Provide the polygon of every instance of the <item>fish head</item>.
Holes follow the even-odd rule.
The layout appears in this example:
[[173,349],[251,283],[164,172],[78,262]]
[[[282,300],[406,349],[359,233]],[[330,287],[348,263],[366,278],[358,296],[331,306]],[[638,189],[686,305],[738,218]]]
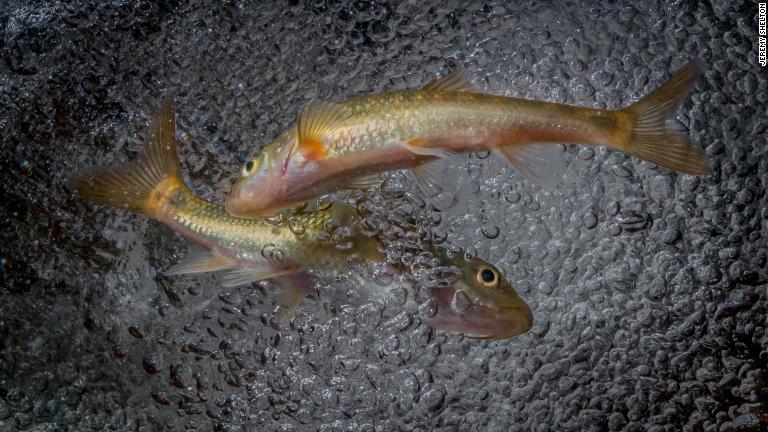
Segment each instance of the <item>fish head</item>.
[[[242,217],[261,217],[273,214],[277,211],[285,209],[305,200],[303,196],[297,196],[296,193],[311,193],[311,185],[303,185],[304,178],[311,177],[313,167],[297,159],[301,159],[300,155],[291,153],[295,139],[295,133],[290,131],[281,135],[272,142],[253,158],[244,163],[241,170],[241,176],[234,185],[225,203],[226,210],[232,215]],[[285,162],[290,159],[294,159],[289,167]]]
[[482,339],[507,339],[527,332],[533,326],[533,315],[529,307],[519,296],[508,280],[493,265],[476,258],[466,259],[463,255],[450,259],[450,264],[459,269],[458,277],[449,287],[433,288],[431,290],[436,306],[436,313],[431,317],[426,319],[427,324],[442,330],[463,333],[468,337]]

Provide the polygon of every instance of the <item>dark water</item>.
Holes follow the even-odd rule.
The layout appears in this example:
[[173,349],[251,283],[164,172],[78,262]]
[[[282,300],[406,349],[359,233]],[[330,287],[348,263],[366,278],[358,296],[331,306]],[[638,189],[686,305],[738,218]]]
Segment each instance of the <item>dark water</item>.
[[[765,430],[768,419],[766,305],[768,71],[757,64],[757,3],[736,0],[712,2],[435,2],[309,1],[206,4],[178,2],[3,2],[0,6],[0,100],[2,233],[0,283],[0,431],[161,430],[280,431],[507,430],[714,431]],[[568,181],[557,191],[540,191],[499,160],[472,154],[452,166],[448,176],[458,179],[459,194],[445,201],[438,234],[500,266],[535,312],[536,324],[528,334],[503,342],[477,341],[434,332],[420,324],[406,288],[394,289],[384,300],[357,308],[304,302],[302,311],[289,322],[277,323],[262,290],[251,287],[224,291],[213,277],[167,278],[157,275],[192,248],[166,228],[144,217],[76,202],[64,187],[65,177],[79,167],[130,159],[140,147],[148,121],[164,94],[176,94],[184,170],[197,191],[210,200],[223,200],[243,161],[294,121],[298,106],[313,98],[336,100],[371,92],[418,87],[445,70],[446,58],[461,60],[481,87],[495,93],[597,107],[620,108],[649,92],[689,59],[699,57],[708,68],[677,118],[713,159],[714,174],[703,178],[680,175],[605,149],[567,147]],[[415,206],[407,194],[371,198],[392,214],[407,215]]]

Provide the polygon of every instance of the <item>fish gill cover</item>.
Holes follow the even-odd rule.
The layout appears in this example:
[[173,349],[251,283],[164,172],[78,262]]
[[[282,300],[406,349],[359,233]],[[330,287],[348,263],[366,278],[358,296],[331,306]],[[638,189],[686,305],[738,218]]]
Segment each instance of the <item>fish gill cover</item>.
[[[768,419],[766,305],[767,71],[758,66],[756,2],[735,0],[716,2],[609,2],[439,2],[221,2],[3,2],[0,6],[0,100],[2,236],[0,259],[0,430],[216,430],[220,431],[559,430],[764,430]],[[506,341],[480,341],[432,331],[420,323],[426,308],[413,305],[413,287],[403,281],[382,299],[359,306],[305,299],[295,316],[273,311],[268,284],[224,290],[215,276],[166,278],[160,273],[194,249],[191,245],[149,218],[77,202],[65,186],[68,175],[85,166],[131,160],[140,151],[150,118],[166,93],[177,95],[179,147],[184,175],[200,196],[221,204],[244,162],[294,121],[299,106],[312,99],[335,100],[376,92],[419,87],[446,70],[446,58],[461,61],[481,88],[493,93],[599,108],[621,108],[641,98],[693,57],[702,59],[706,72],[678,113],[677,120],[711,157],[714,175],[702,177],[682,175],[603,148],[567,146],[565,182],[555,191],[539,189],[496,158],[474,153],[451,162],[445,173],[456,189],[434,199],[441,212],[427,210],[408,176],[396,174],[379,189],[357,194],[372,230],[381,230],[392,259],[420,266],[424,237],[442,238],[498,266],[534,312],[535,325],[528,333]]]

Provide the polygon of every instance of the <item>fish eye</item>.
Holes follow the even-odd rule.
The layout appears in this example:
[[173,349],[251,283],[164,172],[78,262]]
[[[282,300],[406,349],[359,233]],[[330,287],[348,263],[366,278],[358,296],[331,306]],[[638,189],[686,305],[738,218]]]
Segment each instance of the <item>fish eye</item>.
[[498,281],[498,275],[496,271],[487,267],[483,267],[477,274],[477,278],[480,283],[486,286],[490,286],[495,285]]
[[242,169],[242,175],[245,176],[250,175],[258,166],[258,161],[254,159],[247,161],[244,165]]

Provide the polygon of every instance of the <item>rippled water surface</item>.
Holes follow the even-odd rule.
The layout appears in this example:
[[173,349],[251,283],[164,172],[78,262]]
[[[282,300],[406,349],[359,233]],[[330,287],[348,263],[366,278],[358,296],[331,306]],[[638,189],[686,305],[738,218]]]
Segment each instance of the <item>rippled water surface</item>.
[[[507,431],[511,430],[708,431],[765,431],[768,420],[766,305],[768,145],[768,71],[757,63],[757,5],[751,1],[594,2],[320,1],[274,2],[1,2],[0,7],[0,113],[2,241],[0,248],[0,431],[163,430],[268,431]],[[140,149],[149,119],[166,93],[177,96],[182,166],[196,193],[222,203],[243,162],[294,121],[298,107],[312,99],[338,100],[367,93],[418,87],[446,70],[447,58],[463,62],[476,82],[488,92],[593,107],[620,108],[647,94],[691,58],[701,58],[707,70],[676,118],[713,160],[714,175],[703,177],[680,175],[603,148],[566,147],[567,180],[554,192],[537,189],[497,158],[475,153],[454,160],[443,173],[456,192],[434,198],[441,212],[426,212],[409,178],[395,173],[382,189],[360,197],[391,239],[390,255],[419,254],[413,239],[428,232],[499,266],[533,310],[536,324],[529,333],[507,341],[480,341],[433,331],[422,324],[411,284],[398,283],[385,296],[359,306],[306,298],[295,316],[275,314],[263,285],[224,290],[215,276],[165,278],[159,273],[193,249],[189,243],[146,217],[79,202],[64,188],[66,176],[82,166],[128,160]]]

